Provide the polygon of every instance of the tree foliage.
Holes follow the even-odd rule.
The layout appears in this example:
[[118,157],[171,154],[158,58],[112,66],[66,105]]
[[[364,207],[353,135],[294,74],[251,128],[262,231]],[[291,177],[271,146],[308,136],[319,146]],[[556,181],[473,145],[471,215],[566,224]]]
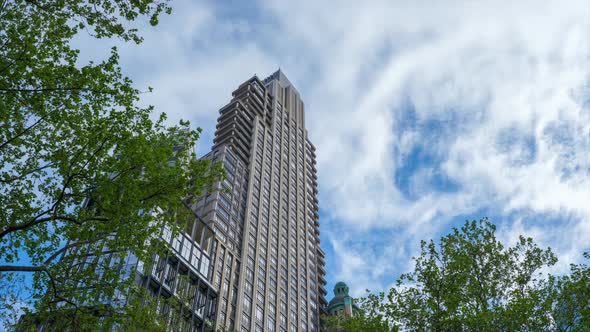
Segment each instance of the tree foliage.
[[[98,62],[79,63],[79,51],[71,46],[72,39],[82,33],[95,38],[140,43],[142,39],[136,26],[136,19],[147,19],[151,25],[157,25],[159,14],[171,12],[167,1],[149,0],[0,0],[0,194],[0,283],[20,280],[23,273],[33,274],[33,281],[25,299],[17,299],[8,291],[2,293],[2,297],[20,305],[36,304],[39,309],[52,310],[65,303],[78,308],[74,295],[65,285],[83,285],[97,297],[111,295],[127,286],[120,279],[119,273],[98,257],[82,270],[75,267],[88,253],[77,248],[88,247],[94,249],[107,248],[121,259],[129,252],[146,261],[159,246],[144,244],[166,224],[176,231],[180,229],[179,221],[194,217],[186,205],[223,175],[221,167],[196,159],[193,148],[201,129],[191,130],[187,121],[168,126],[164,114],[153,120],[153,107],[138,107],[140,92],[122,72],[116,47],[112,48],[108,57]],[[102,278],[97,280],[95,269],[103,270]]]
[[338,318],[337,326],[345,327],[347,331],[364,331],[363,325],[375,321],[382,327],[381,331],[487,331],[587,331],[590,317],[590,273],[587,265],[572,265],[572,274],[560,277],[548,276],[542,273],[543,269],[555,264],[557,259],[550,249],[539,248],[531,238],[520,237],[514,246],[506,247],[495,236],[495,225],[485,219],[478,221],[468,221],[460,228],[455,228],[437,243],[422,241],[420,256],[416,257],[414,271],[401,275],[396,286],[385,292],[369,295],[360,302],[364,313],[348,319]]
[[[551,277],[547,288],[548,296],[552,298],[551,315],[556,331],[563,331],[577,332],[586,331],[590,331],[590,266],[583,264],[573,264],[571,267],[571,274],[560,277]],[[590,260],[590,254],[585,252],[584,257]]]

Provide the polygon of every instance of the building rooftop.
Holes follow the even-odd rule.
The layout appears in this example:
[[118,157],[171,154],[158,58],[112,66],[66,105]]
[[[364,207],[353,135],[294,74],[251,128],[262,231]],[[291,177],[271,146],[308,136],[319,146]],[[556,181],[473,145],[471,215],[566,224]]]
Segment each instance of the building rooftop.
[[327,308],[329,313],[333,313],[346,305],[351,305],[353,310],[359,310],[358,306],[354,303],[353,299],[349,294],[349,288],[346,283],[341,281],[335,284],[334,291],[334,297],[330,301]]
[[292,84],[286,76],[281,70],[280,68],[272,74],[266,78],[264,79],[264,83],[266,83],[273,80],[277,80],[281,82],[284,87],[290,86],[294,88]]

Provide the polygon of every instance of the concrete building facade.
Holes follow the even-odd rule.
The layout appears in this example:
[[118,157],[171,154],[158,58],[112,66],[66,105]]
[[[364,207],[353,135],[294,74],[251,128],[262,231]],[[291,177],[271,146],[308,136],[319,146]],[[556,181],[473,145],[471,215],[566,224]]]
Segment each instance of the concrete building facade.
[[195,212],[208,224],[214,228],[215,240],[213,244],[211,278],[213,285],[218,291],[217,326],[242,332],[277,331],[320,331],[320,312],[326,305],[325,255],[320,247],[317,180],[315,148],[309,139],[305,124],[304,104],[297,90],[280,70],[279,70],[263,80],[255,76],[241,84],[233,93],[231,101],[220,109],[212,151],[203,157],[222,162],[227,173],[227,179],[218,184],[216,191],[203,195],[194,207]]

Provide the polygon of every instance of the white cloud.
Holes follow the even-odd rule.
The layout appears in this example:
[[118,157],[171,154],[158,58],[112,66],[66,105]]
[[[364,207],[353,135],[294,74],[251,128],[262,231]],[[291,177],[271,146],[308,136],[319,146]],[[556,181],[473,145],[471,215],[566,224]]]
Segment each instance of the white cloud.
[[[336,251],[334,276],[364,284],[350,287],[363,290],[369,284],[384,287],[391,283],[390,277],[406,267],[420,239],[436,236],[454,217],[484,210],[493,212],[502,224],[501,233],[530,233],[540,237],[542,243],[556,248],[565,263],[577,259],[590,236],[590,120],[588,75],[590,71],[590,8],[585,0],[555,1],[374,1],[358,6],[358,2],[284,1],[263,1],[249,9],[259,14],[228,17],[219,14],[216,3],[186,1],[177,1],[175,15],[163,19],[157,30],[147,33],[144,45],[124,51],[122,60],[139,85],[152,85],[156,91],[145,99],[174,118],[188,118],[205,130],[205,144],[210,144],[218,108],[229,100],[232,89],[255,73],[264,76],[280,66],[300,90],[306,104],[307,127],[317,150],[322,210],[334,228],[372,236],[377,228],[392,238],[375,242],[384,251],[372,251],[370,244],[355,247],[352,235],[336,239],[336,232],[323,227]],[[395,183],[403,167],[415,167],[410,157],[416,147],[434,158],[410,172],[409,195]],[[455,184],[454,190],[443,190],[434,181],[440,176]],[[526,223],[523,218],[548,215],[554,217]],[[366,279],[358,280],[355,268],[367,274]],[[347,256],[353,259],[351,265],[343,264]],[[370,269],[383,263],[392,267]]]
[[[308,126],[318,151],[322,206],[334,219],[363,228],[403,226],[426,237],[455,216],[487,208],[501,218],[526,209],[539,214],[551,213],[568,216],[568,223],[555,218],[550,223],[531,226],[541,233],[558,227],[560,236],[545,236],[543,243],[555,247],[565,261],[572,259],[570,253],[582,250],[587,242],[566,240],[588,238],[590,221],[590,136],[590,111],[586,108],[589,92],[587,83],[590,66],[590,9],[584,1],[512,2],[507,1],[449,2],[374,2],[358,8],[346,2],[328,3],[299,1],[268,4],[280,24],[283,41],[304,50],[319,71],[307,88]],[[393,181],[397,170],[408,161],[404,158],[416,146],[443,158],[439,165],[427,165],[413,175],[410,185],[419,195],[417,199],[408,198]],[[441,171],[460,187],[458,191],[445,192],[429,185],[429,177]],[[407,100],[413,105],[418,128],[408,128],[399,118]],[[431,120],[448,129],[432,139],[429,126],[419,127]],[[514,132],[514,138],[498,144],[509,130]],[[530,232],[515,222],[513,231]],[[368,256],[367,266],[374,264],[378,258]],[[343,266],[339,273],[353,277]]]

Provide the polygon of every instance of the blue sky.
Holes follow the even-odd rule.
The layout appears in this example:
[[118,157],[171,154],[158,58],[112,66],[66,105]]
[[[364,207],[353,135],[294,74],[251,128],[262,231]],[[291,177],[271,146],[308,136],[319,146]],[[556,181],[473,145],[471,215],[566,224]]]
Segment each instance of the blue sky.
[[[519,234],[533,236],[542,246],[551,246],[561,259],[552,272],[566,271],[569,263],[580,261],[582,252],[590,247],[590,8],[586,0],[548,1],[371,1],[361,3],[354,1],[182,1],[173,1],[174,15],[163,18],[156,30],[146,27],[144,44],[120,46],[124,69],[140,89],[155,88],[143,101],[168,114],[171,122],[184,118],[204,130],[198,153],[206,153],[212,144],[217,110],[227,102],[236,86],[256,73],[262,78],[280,67],[297,87],[306,103],[306,124],[318,155],[322,247],[326,250],[329,292],[337,280],[345,280],[356,295],[366,288],[377,290],[391,286],[400,273],[410,270],[421,239],[437,238],[465,220],[487,216],[499,226],[498,234],[505,242],[514,242]],[[79,39],[85,57],[100,57],[99,44]]]

